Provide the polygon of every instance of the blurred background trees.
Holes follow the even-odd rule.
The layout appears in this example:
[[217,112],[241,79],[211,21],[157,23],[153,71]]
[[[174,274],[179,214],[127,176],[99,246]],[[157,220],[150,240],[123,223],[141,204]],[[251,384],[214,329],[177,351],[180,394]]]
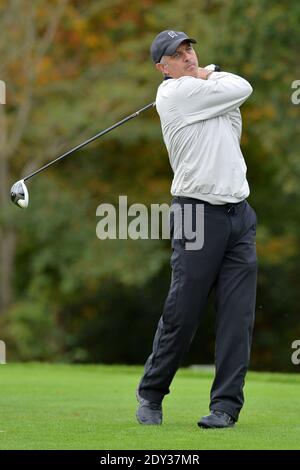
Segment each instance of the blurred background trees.
[[[278,370],[296,370],[290,361],[292,341],[300,337],[299,294],[300,262],[299,107],[291,103],[292,82],[300,78],[298,46],[300,42],[300,5],[294,0],[286,4],[269,0],[172,0],[96,0],[81,2],[74,0],[46,1],[0,0],[0,79],[6,82],[6,105],[0,105],[0,338],[6,341],[8,360],[45,360],[91,362],[143,363],[150,350],[155,326],[160,315],[170,281],[169,242],[164,240],[122,240],[100,241],[96,236],[96,207],[103,202],[118,204],[118,195],[128,195],[128,204],[139,202],[147,205],[172,201],[169,191],[172,176],[161,134],[159,119],[154,109],[149,111],[29,182],[30,204],[28,210],[22,211],[9,203],[8,194],[12,183],[39,166],[155,99],[156,90],[161,79],[151,64],[149,47],[154,36],[163,29],[183,30],[199,40],[196,48],[200,64],[219,63],[223,69],[242,75],[253,85],[254,93],[242,108],[243,124],[242,149],[247,162],[251,194],[249,200],[258,214],[258,236],[259,270],[256,321],[251,367],[255,369]],[[185,360],[185,364],[213,362],[214,320],[212,304]]]

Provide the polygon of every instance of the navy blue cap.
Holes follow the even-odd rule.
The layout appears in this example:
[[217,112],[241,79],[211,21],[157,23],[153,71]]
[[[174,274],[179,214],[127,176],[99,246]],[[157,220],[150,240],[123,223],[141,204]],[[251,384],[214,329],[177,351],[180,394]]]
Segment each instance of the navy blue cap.
[[178,31],[169,30],[165,30],[158,34],[153,41],[150,48],[151,54],[152,59],[154,63],[159,63],[163,55],[173,55],[176,51],[177,47],[184,41],[189,41],[190,43],[194,43],[198,42],[194,39],[189,37],[186,33]]

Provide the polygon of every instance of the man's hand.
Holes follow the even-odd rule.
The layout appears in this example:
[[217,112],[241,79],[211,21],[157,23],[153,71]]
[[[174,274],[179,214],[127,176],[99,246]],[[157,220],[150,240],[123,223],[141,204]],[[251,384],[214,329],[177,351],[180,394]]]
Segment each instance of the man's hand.
[[200,79],[206,80],[208,77],[213,71],[214,70],[208,70],[204,68],[199,67],[198,70],[198,78],[202,78]]

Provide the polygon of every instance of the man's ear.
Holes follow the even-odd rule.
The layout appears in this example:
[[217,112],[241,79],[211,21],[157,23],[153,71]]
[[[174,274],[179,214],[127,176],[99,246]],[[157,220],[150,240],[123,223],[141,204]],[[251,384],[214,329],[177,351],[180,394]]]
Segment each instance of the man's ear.
[[156,69],[162,73],[163,74],[165,74],[166,73],[165,68],[167,66],[161,63],[156,63],[158,64],[155,64]]

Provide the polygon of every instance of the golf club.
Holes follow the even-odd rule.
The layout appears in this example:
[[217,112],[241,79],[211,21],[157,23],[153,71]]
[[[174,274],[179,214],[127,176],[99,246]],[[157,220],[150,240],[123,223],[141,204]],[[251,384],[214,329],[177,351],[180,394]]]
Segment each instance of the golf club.
[[90,138],[84,142],[78,145],[62,155],[20,180],[15,183],[12,187],[10,191],[11,201],[19,207],[22,208],[27,208],[29,201],[29,196],[27,188],[25,182],[34,176],[43,171],[52,165],[69,156],[86,145],[130,120],[138,116],[142,112],[150,108],[155,106],[155,102],[152,102],[134,113],[130,115],[108,128],[100,132],[94,136]]

